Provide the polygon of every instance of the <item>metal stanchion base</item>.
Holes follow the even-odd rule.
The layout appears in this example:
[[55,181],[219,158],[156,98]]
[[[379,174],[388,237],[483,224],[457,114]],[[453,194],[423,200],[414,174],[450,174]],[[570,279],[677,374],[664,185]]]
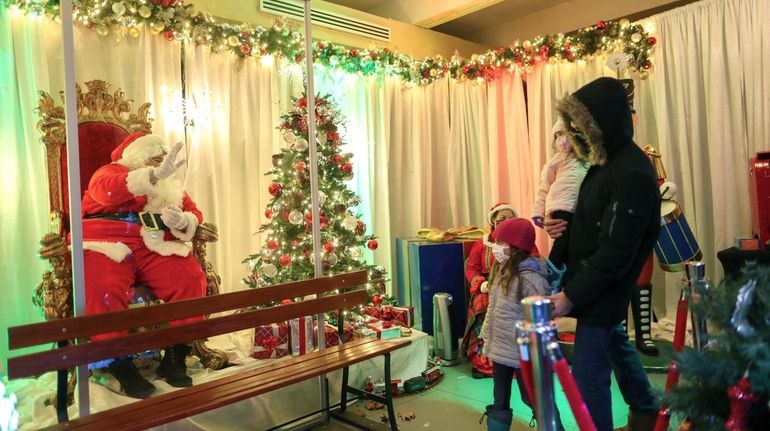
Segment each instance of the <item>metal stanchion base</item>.
[[674,351],[672,342],[661,340],[654,340],[653,342],[659,350],[659,356],[648,356],[637,350],[642,365],[647,372],[654,373],[666,373],[668,369]]

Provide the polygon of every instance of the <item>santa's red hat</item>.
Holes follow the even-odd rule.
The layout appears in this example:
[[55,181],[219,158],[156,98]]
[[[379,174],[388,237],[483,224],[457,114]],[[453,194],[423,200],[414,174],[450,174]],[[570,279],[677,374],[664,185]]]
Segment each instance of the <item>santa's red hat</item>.
[[144,132],[134,132],[127,137],[111,154],[112,161],[119,163],[131,169],[136,169],[145,166],[146,161],[167,151],[164,139],[158,135],[148,134]]
[[494,220],[496,213],[502,210],[510,210],[513,214],[515,218],[516,212],[511,205],[507,202],[499,202],[493,206],[490,210],[488,214],[488,220],[490,225],[494,225]]

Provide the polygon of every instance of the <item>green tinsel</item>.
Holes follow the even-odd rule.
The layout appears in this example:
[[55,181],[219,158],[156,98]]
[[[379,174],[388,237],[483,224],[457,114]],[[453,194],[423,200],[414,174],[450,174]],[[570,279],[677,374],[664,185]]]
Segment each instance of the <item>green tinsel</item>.
[[[723,430],[730,413],[730,404],[727,394],[728,388],[735,385],[742,376],[746,375],[751,384],[751,392],[758,397],[746,417],[749,429],[764,429],[770,422],[770,331],[770,268],[751,263],[746,266],[740,279],[727,279],[718,286],[701,293],[703,298],[691,305],[693,311],[707,318],[709,326],[708,347],[702,352],[687,349],[677,357],[678,368],[681,374],[681,383],[665,400],[677,415],[690,418],[698,430],[704,429]],[[750,280],[755,280],[757,285],[745,317],[755,332],[747,337],[738,333],[731,321],[736,308],[736,300],[739,290]]]
[[[652,65],[650,55],[656,41],[641,25],[622,19],[617,21],[600,21],[571,35],[560,34],[535,37],[532,41],[516,42],[512,45],[473,55],[468,60],[457,55],[448,60],[439,55],[418,60],[386,48],[356,49],[321,41],[313,44],[313,61],[324,66],[368,76],[397,76],[406,83],[425,85],[447,77],[459,80],[492,81],[500,75],[499,70],[517,70],[526,72],[533,67],[549,63],[585,61],[603,53],[622,52],[627,56],[629,72],[643,79]],[[241,58],[271,55],[299,63],[304,61],[303,34],[293,29],[280,18],[269,28],[246,24],[236,25],[219,22],[209,14],[196,10],[193,4],[174,4],[165,8],[149,0],[124,0],[115,2],[102,0],[72,0],[75,22],[93,29],[102,37],[115,33],[137,38],[144,28],[171,41],[187,41],[206,46],[216,52],[229,52]],[[14,8],[31,15],[46,15],[58,20],[60,3],[55,0],[0,0],[0,5]]]

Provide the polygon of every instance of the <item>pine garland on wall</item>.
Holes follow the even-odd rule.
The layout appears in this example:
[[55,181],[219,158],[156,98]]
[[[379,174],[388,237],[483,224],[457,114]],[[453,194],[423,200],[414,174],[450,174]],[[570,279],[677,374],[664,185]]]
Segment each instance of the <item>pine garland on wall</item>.
[[[418,85],[426,85],[446,77],[460,80],[492,81],[505,69],[526,72],[532,68],[547,63],[584,61],[605,53],[621,52],[628,57],[628,71],[643,80],[652,66],[650,55],[658,40],[646,31],[642,25],[623,20],[600,21],[571,35],[559,34],[539,37],[464,58],[454,55],[449,60],[439,55],[419,60],[386,48],[356,49],[322,41],[314,43],[314,61],[328,67],[369,76],[398,76],[405,82]],[[183,40],[210,47],[214,52],[229,52],[241,58],[267,56],[281,57],[299,63],[304,61],[303,35],[282,20],[278,20],[269,28],[247,24],[235,25],[218,21],[210,15],[178,0],[73,0],[73,16],[77,23],[92,29],[105,38],[114,34],[137,38],[145,28],[155,34],[161,34],[169,41]],[[0,0],[0,4],[29,15],[44,15],[59,19],[59,0]]]

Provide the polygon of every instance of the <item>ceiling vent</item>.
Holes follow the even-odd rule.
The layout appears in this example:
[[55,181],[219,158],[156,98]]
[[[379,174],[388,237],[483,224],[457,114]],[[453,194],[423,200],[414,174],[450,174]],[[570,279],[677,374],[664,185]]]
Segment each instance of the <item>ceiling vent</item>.
[[[390,42],[390,29],[386,27],[340,14],[330,12],[316,9],[311,7],[311,22],[316,25],[327,27],[336,30],[343,31],[367,38]],[[304,2],[288,0],[260,0],[260,11],[302,20],[304,19]]]

